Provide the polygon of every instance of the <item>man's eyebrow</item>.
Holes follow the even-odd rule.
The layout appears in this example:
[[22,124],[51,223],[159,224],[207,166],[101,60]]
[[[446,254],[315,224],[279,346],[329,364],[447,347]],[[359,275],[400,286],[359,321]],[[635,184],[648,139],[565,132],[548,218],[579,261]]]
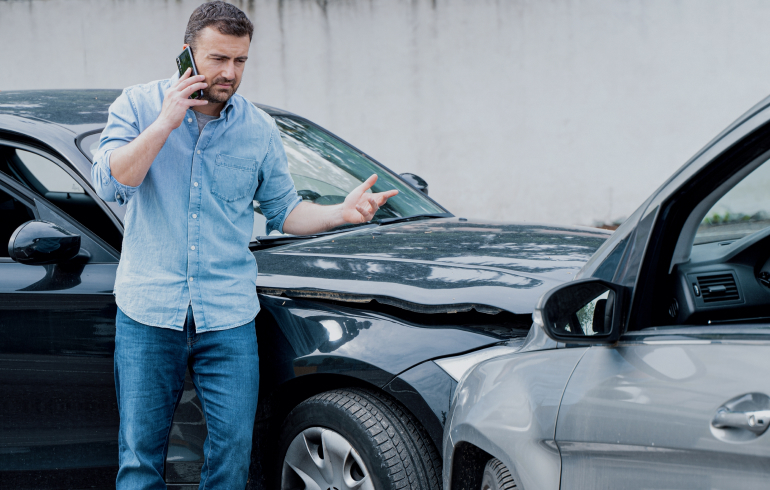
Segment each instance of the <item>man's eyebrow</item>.
[[[229,59],[231,59],[228,55],[215,53],[209,53],[208,56],[216,58]],[[234,58],[237,60],[242,60],[244,61],[248,59],[248,56],[241,56]]]

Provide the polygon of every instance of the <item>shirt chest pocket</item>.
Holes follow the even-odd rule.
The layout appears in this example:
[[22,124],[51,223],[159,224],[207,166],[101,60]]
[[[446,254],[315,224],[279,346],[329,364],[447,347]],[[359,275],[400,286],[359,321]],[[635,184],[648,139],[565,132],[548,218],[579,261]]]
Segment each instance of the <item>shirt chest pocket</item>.
[[212,194],[223,201],[230,202],[245,198],[251,194],[253,195],[253,189],[254,179],[256,178],[257,166],[256,160],[235,157],[223,154],[217,155],[213,177]]

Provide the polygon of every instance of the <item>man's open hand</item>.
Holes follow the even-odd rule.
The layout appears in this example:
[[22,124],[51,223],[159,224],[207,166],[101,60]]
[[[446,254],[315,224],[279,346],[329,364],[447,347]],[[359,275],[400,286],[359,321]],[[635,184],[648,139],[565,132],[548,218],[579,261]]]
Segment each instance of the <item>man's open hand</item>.
[[366,222],[371,220],[379,208],[386,203],[389,198],[398,194],[398,191],[394,189],[388,191],[376,193],[367,192],[376,182],[378,178],[376,174],[370,177],[360,185],[353,190],[346,198],[342,206],[342,215],[343,219],[346,223],[357,224]]
[[170,86],[165,95],[160,116],[158,118],[158,122],[162,123],[170,131],[172,131],[180,126],[188,109],[191,107],[206,105],[209,101],[188,98],[193,92],[207,88],[204,75],[191,76],[191,68],[188,68],[182,76]]

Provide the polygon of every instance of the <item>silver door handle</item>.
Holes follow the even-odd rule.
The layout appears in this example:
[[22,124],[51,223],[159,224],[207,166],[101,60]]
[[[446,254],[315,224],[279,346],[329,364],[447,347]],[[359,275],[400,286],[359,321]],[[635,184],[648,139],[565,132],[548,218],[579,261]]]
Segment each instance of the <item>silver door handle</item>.
[[715,414],[712,425],[718,428],[736,428],[748,430],[758,435],[763,434],[770,424],[770,410],[742,411],[733,411],[723,408]]

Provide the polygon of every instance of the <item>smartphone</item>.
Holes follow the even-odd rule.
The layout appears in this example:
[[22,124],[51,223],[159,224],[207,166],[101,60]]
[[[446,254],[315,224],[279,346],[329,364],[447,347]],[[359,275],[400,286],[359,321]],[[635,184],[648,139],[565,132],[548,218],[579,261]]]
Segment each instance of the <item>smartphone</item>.
[[[190,47],[188,45],[176,59],[177,64],[180,76],[182,76],[188,68],[192,68],[192,72],[190,76],[196,76],[198,74]],[[194,99],[199,99],[203,97],[203,90],[199,90],[192,93],[189,98]]]

